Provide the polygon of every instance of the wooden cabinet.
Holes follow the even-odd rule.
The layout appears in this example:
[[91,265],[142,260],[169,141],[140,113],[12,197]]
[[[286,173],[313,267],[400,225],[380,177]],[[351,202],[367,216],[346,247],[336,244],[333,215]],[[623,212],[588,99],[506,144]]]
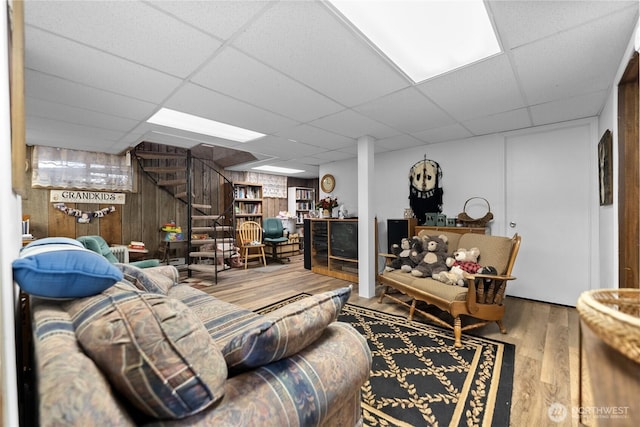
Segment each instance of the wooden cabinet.
[[420,231],[425,230],[430,233],[431,232],[444,231],[462,234],[472,233],[477,234],[486,234],[487,228],[483,227],[452,227],[430,226],[416,226],[415,231],[416,235],[420,233]]
[[406,218],[404,219],[387,219],[387,239],[388,243],[387,247],[388,253],[391,253],[391,246],[394,244],[400,244],[402,239],[416,235],[417,218]]
[[293,215],[295,215],[297,225],[302,225],[305,218],[309,218],[309,212],[315,209],[315,191],[313,188],[301,187],[288,187],[288,211]]
[[309,265],[313,272],[346,280],[358,281],[358,219],[306,219],[304,223],[308,225],[310,234],[309,239],[310,247],[305,249],[305,265]]
[[236,228],[244,221],[255,221],[262,225],[263,202],[262,197],[263,193],[261,184],[242,182],[235,182],[231,184],[232,186],[232,193],[228,192],[225,193],[234,195],[234,214],[236,221]]

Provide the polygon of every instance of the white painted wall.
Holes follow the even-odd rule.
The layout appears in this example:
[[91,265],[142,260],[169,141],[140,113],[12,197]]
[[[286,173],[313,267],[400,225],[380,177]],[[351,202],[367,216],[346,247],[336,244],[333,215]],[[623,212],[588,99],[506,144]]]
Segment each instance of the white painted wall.
[[4,82],[0,87],[0,161],[2,165],[0,172],[0,224],[4,224],[0,241],[0,309],[1,344],[0,361],[0,372],[2,403],[2,416],[0,423],[5,426],[18,426],[18,410],[16,353],[15,348],[16,338],[15,333],[16,317],[14,308],[17,300],[17,290],[13,282],[12,268],[11,263],[16,258],[21,246],[21,230],[19,226],[21,219],[21,199],[13,193],[12,186],[11,137],[9,96],[7,23],[6,2],[5,9],[0,18],[0,82]]
[[[462,211],[466,200],[477,195],[486,198],[490,203],[494,218],[491,224],[491,233],[495,235],[511,235],[514,231],[508,227],[508,220],[505,216],[506,202],[505,176],[506,172],[505,147],[507,137],[516,138],[520,135],[536,135],[539,131],[542,138],[548,138],[572,123],[565,123],[561,126],[546,126],[539,129],[533,128],[501,134],[496,134],[437,144],[427,145],[406,150],[377,154],[375,158],[374,179],[375,193],[373,208],[378,219],[378,251],[386,251],[387,243],[386,220],[390,218],[402,218],[405,207],[409,206],[409,186],[408,173],[411,166],[425,157],[439,162],[443,172],[442,180],[443,194],[443,213],[449,216],[455,216]],[[325,171],[321,166],[321,173],[332,173],[336,178],[337,185],[333,194],[348,200],[357,197],[357,182],[350,177],[356,167],[356,160],[349,162],[338,162],[327,165]],[[580,145],[585,147],[583,158],[593,158],[597,152],[591,150],[592,144],[588,141]],[[594,249],[592,257],[596,260],[598,252],[596,240],[591,234],[584,238]],[[551,241],[548,250],[558,251],[558,260],[562,259],[561,250],[566,249],[566,245],[559,245]],[[559,174],[572,174],[572,162],[562,162],[562,170]],[[594,193],[593,181],[585,180],[583,192]],[[592,287],[593,277],[599,271],[595,269],[584,289]],[[536,260],[518,259],[518,263],[530,263],[535,264]],[[576,126],[585,126],[585,120],[575,121]],[[580,167],[573,165],[576,170],[584,171],[584,164]],[[544,202],[540,202],[541,208],[545,208]],[[590,215],[581,211],[581,215]],[[527,238],[523,237],[523,246]]]

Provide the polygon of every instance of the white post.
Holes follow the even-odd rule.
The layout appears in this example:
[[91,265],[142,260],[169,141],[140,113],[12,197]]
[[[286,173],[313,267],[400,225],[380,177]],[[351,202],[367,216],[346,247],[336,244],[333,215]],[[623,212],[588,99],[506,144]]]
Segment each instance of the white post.
[[375,297],[375,282],[376,276],[375,265],[376,249],[374,221],[375,217],[373,210],[374,195],[373,188],[374,153],[374,138],[366,135],[357,139],[358,162],[358,261],[359,296],[366,298]]

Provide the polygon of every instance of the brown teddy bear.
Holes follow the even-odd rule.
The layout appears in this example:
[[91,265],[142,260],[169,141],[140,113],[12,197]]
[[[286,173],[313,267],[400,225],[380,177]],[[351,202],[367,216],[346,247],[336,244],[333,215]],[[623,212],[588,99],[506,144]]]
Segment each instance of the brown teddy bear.
[[411,272],[412,275],[416,277],[430,277],[443,271],[448,271],[449,269],[446,264],[447,252],[447,244],[448,238],[444,235],[438,236],[428,236],[425,240],[420,262]]

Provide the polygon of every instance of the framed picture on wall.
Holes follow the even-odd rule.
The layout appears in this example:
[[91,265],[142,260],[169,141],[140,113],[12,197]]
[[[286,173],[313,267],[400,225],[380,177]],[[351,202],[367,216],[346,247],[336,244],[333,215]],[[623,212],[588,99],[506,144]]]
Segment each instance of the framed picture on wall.
[[601,138],[598,144],[599,188],[599,195],[600,205],[609,205],[613,203],[613,183],[612,134],[610,130],[607,130]]

